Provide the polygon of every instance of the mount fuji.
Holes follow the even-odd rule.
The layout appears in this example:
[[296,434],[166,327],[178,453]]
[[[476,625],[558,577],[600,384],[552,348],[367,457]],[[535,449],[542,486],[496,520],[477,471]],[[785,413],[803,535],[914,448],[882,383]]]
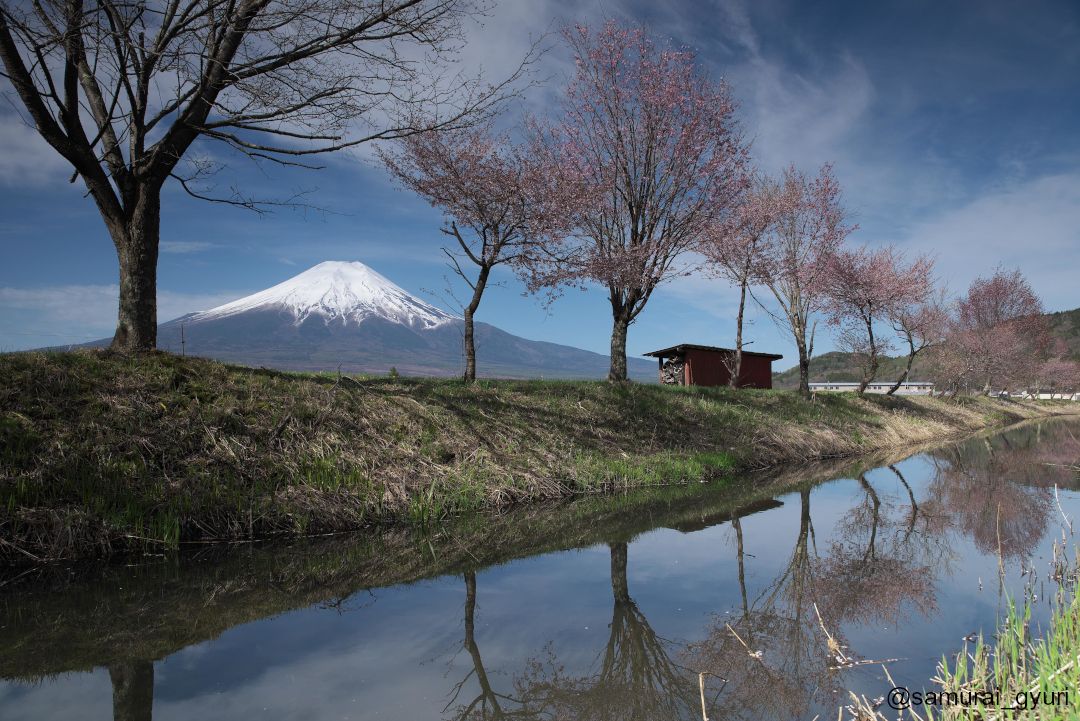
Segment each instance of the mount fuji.
[[[462,335],[463,320],[412,295],[360,262],[327,261],[273,287],[210,310],[189,314],[159,325],[158,342],[160,348],[246,365],[275,367],[283,370],[334,371],[385,374],[393,365],[403,375],[455,377],[463,371]],[[604,378],[609,370],[609,357],[564,345],[519,338],[486,323],[476,322],[478,376],[521,378]],[[635,381],[656,382],[656,367],[649,361],[628,357],[628,373]]]

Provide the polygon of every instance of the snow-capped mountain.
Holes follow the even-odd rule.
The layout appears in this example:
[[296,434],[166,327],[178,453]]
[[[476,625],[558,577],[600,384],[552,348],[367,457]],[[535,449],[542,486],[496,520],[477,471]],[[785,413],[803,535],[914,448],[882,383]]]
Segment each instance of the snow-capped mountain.
[[359,323],[368,318],[376,316],[419,329],[430,329],[462,320],[410,294],[361,262],[326,261],[276,286],[207,311],[191,314],[185,317],[185,324],[222,319],[247,312],[269,310],[284,312],[292,316],[295,325],[300,326],[314,314],[328,321],[340,320],[346,325]]
[[[159,347],[179,353],[202,355],[240,364],[294,370],[384,373],[392,366],[405,375],[458,376],[463,370],[462,319],[415,297],[361,262],[326,261],[276,286],[210,310],[190,314],[159,325]],[[478,375],[493,377],[602,378],[608,373],[609,357],[567,346],[523,339],[485,323],[476,322]],[[651,361],[628,359],[629,375],[638,380],[656,383],[657,371]]]

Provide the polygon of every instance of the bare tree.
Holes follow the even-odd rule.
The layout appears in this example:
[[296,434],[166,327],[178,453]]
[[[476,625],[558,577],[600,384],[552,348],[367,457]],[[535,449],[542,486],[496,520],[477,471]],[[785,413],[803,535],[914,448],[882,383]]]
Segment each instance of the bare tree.
[[776,225],[776,231],[766,236],[767,241],[761,251],[761,261],[758,268],[759,282],[771,291],[776,301],[775,310],[752,295],[782,332],[790,333],[798,348],[800,371],[800,393],[809,397],[809,364],[812,356],[816,322],[812,317],[825,307],[828,273],[831,260],[848,234],[859,227],[846,225],[849,214],[842,201],[842,191],[827,163],[814,178],[792,166],[784,171],[782,179],[783,212]]
[[914,304],[902,304],[895,308],[889,320],[890,325],[904,344],[908,346],[907,362],[904,371],[886,393],[892,396],[909,377],[916,356],[940,344],[943,340],[950,317],[949,289],[943,283],[934,287],[924,301]]
[[[378,153],[383,165],[405,187],[444,211],[448,223],[440,230],[456,240],[457,247],[441,248],[449,259],[449,268],[468,285],[473,294],[466,304],[459,302],[464,315],[465,381],[476,379],[476,358],[474,338],[474,319],[493,268],[501,264],[522,264],[536,249],[532,247],[538,237],[556,233],[568,223],[576,198],[569,184],[552,182],[543,165],[513,146],[507,134],[495,135],[491,123],[469,128],[433,131],[398,139],[395,151],[379,149]],[[474,280],[461,264],[462,260],[479,267]]]
[[[459,127],[487,116],[510,92],[536,55],[531,52],[506,82],[491,86],[474,77],[448,72],[448,62],[463,44],[463,21],[484,9],[461,0],[0,0],[0,59],[28,117],[41,136],[75,168],[72,181],[81,176],[116,246],[120,271],[119,317],[113,347],[153,350],[157,332],[156,284],[162,187],[171,177],[195,197],[265,212],[275,201],[258,199],[233,188],[230,194],[216,195],[208,180],[223,167],[197,140],[215,140],[255,161],[312,168],[301,159],[381,138],[399,137],[434,128]],[[277,204],[303,204],[296,196]]]
[[768,234],[775,231],[778,220],[790,210],[782,204],[792,199],[792,194],[783,192],[779,181],[765,173],[759,171],[754,174],[752,184],[742,195],[734,211],[720,216],[704,233],[696,249],[707,259],[706,268],[710,275],[721,277],[740,287],[740,299],[736,322],[736,335],[735,352],[731,358],[725,357],[725,365],[729,366],[729,387],[739,388],[742,362],[744,314],[748,287],[757,280],[762,260],[761,256]]
[[860,397],[875,378],[879,366],[880,356],[891,348],[890,338],[875,334],[875,326],[895,316],[900,309],[916,305],[925,300],[932,287],[933,259],[923,254],[908,264],[903,254],[890,245],[872,250],[867,246],[857,249],[840,249],[832,256],[825,282],[827,298],[825,304],[830,324],[840,329],[837,346],[852,353],[862,369],[862,379],[855,393]]

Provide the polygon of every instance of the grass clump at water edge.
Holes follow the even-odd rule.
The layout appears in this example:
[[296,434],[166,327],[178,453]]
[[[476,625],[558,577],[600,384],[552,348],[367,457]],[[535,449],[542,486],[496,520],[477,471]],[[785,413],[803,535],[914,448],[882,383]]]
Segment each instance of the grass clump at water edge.
[[[1048,580],[1059,587],[1050,602],[1053,607],[1049,629],[1041,636],[1031,628],[1031,610],[1037,599],[1034,576],[1029,576],[1022,605],[1008,597],[991,643],[981,633],[969,641],[952,661],[943,657],[930,690],[921,692],[921,703],[901,709],[897,719],[907,718],[916,721],[985,721],[991,719],[1021,719],[1025,721],[1071,721],[1080,718],[1080,599],[1077,595],[1077,585],[1080,580],[1080,559],[1074,545],[1074,557],[1070,560],[1064,553],[1066,537],[1063,532],[1062,544],[1055,543],[1051,572]],[[884,697],[874,702],[851,693],[853,704],[846,707],[855,721],[885,721],[889,718],[877,708],[888,699]]]

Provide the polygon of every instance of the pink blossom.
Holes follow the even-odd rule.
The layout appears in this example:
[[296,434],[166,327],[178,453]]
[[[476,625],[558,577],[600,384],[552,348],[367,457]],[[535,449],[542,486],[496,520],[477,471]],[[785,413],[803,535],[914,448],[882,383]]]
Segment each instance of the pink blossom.
[[611,19],[597,30],[579,24],[565,29],[562,35],[575,52],[576,72],[564,89],[556,120],[532,122],[534,145],[553,172],[577,189],[584,206],[575,213],[576,234],[553,240],[531,267],[530,290],[598,282],[608,289],[613,314],[611,380],[624,380],[626,332],[658,286],[686,273],[686,266],[678,261],[718,216],[725,214],[747,183],[747,149],[734,116],[736,105],[724,80],[712,80],[687,49],[658,44],[646,26],[634,26]]

